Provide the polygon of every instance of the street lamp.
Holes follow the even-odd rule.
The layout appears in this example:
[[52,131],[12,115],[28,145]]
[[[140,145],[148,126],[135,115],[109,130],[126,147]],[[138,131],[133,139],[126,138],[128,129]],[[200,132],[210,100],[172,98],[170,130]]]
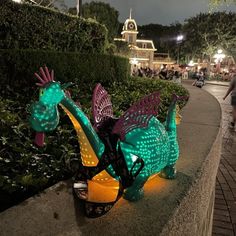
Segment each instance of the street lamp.
[[179,60],[180,50],[180,45],[182,41],[184,38],[185,37],[181,34],[182,35],[178,35],[176,38],[176,39],[178,46],[178,51],[177,60],[177,64],[179,64]]
[[18,3],[21,3],[23,1],[19,0],[11,0]]
[[176,39],[178,41],[176,42],[181,42],[183,40],[184,36],[182,35],[178,35]]
[[224,54],[222,49],[218,49],[217,52],[213,57],[215,60],[216,65],[217,63],[217,72],[220,72],[221,64],[222,60],[225,58],[225,54]]
[[192,67],[196,64],[192,61],[194,60],[190,60],[189,64],[188,65],[188,66]]

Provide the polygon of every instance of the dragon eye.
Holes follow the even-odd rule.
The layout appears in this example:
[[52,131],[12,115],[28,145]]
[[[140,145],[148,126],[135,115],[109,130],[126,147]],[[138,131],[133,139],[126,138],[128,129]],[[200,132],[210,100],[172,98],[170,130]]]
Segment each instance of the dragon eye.
[[40,89],[39,94],[40,98],[43,94],[44,92],[44,89]]

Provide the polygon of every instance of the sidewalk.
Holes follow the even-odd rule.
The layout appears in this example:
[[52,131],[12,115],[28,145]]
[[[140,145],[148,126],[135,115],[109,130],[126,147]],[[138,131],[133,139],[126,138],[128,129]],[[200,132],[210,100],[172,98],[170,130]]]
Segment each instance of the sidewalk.
[[206,84],[210,84],[224,86],[229,86],[230,82],[223,81],[219,81],[213,80],[215,81],[211,80],[213,81],[206,80],[206,82],[205,80]]
[[213,224],[213,235],[216,236],[223,235],[228,236],[232,236],[236,235],[236,131],[229,127],[229,123],[231,120],[231,108],[229,100],[230,96],[228,97],[226,101],[222,100],[223,95],[228,88],[223,89],[215,86],[214,87],[210,86],[205,86],[204,89],[210,92],[217,98],[221,105],[222,111],[222,132],[223,136],[222,143],[222,150],[221,159],[218,171],[216,182],[216,189],[215,202]]
[[213,231],[214,235],[236,235],[236,135],[235,131],[229,129],[228,124],[230,121],[230,116],[228,112],[226,115],[223,115],[223,129],[222,152],[220,164],[218,171],[216,183],[216,193],[214,214]]

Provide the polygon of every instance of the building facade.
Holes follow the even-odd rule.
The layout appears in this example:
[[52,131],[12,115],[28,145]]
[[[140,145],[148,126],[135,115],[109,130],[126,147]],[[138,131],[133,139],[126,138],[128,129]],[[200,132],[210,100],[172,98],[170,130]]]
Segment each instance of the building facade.
[[156,53],[157,49],[156,49],[152,40],[139,39],[137,38],[138,34],[138,29],[136,21],[131,17],[131,13],[130,11],[130,16],[125,22],[121,33],[122,37],[120,38],[116,38],[113,40],[128,42],[130,50],[130,61],[131,65],[136,65],[139,67],[144,67],[142,68],[148,67],[151,69],[158,69],[161,65],[166,64],[172,65],[176,62],[172,60],[171,59],[168,54],[164,53],[160,54]]

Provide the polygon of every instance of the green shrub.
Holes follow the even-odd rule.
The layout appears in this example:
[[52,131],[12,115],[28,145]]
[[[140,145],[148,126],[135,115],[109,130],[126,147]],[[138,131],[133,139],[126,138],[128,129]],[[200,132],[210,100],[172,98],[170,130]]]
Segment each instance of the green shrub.
[[131,56],[130,55],[130,50],[128,42],[119,40],[115,40],[114,42],[115,48],[116,46],[115,50],[115,54],[117,55],[121,55],[127,57]]
[[[33,138],[33,133],[29,126],[28,121],[27,105],[14,99],[11,100],[0,98],[0,128],[1,132],[0,137],[0,200],[1,198],[1,193],[17,195],[22,196],[34,193],[63,179],[68,178],[69,174],[67,166],[67,160],[74,158],[80,159],[78,143],[76,139],[70,137],[76,137],[72,127],[68,125],[70,123],[63,120],[67,117],[62,116],[62,120],[61,124],[55,132],[47,136],[47,142],[50,144],[41,149],[34,146],[32,142]],[[0,204],[0,210],[8,206]],[[24,96],[24,94],[18,94],[17,97]]]
[[10,0],[1,0],[0,9],[0,49],[41,49],[46,50],[69,51],[84,53],[99,53],[104,52],[107,41],[107,30],[105,27],[94,20],[90,19],[89,20],[78,18],[77,16],[67,15],[54,10],[28,4],[17,4]]
[[[1,88],[9,88],[0,90],[0,95],[6,97],[9,90],[11,90],[17,94],[24,93],[30,99],[35,92],[35,85],[36,79],[34,78],[34,73],[38,70],[40,66],[47,65],[50,69],[54,69],[56,80],[63,82],[73,82],[78,85],[78,89],[82,91],[93,88],[97,82],[102,82],[104,86],[108,86],[111,82],[127,80],[129,74],[130,68],[128,63],[128,59],[112,55],[90,54],[66,53],[50,51],[26,50],[0,50],[0,84]],[[11,96],[10,92],[9,96]]]
[[[159,111],[158,118],[160,121],[164,122],[166,117],[167,111],[172,99],[172,94],[176,94],[179,96],[189,96],[188,91],[183,87],[172,82],[161,80],[153,80],[145,78],[137,77],[132,77],[123,83],[118,85],[115,83],[107,89],[111,95],[112,101],[114,108],[115,113],[119,116],[133,104],[134,102],[150,93],[157,91],[160,91],[161,98],[161,102],[159,107]],[[177,102],[181,109],[186,103],[186,101]]]

